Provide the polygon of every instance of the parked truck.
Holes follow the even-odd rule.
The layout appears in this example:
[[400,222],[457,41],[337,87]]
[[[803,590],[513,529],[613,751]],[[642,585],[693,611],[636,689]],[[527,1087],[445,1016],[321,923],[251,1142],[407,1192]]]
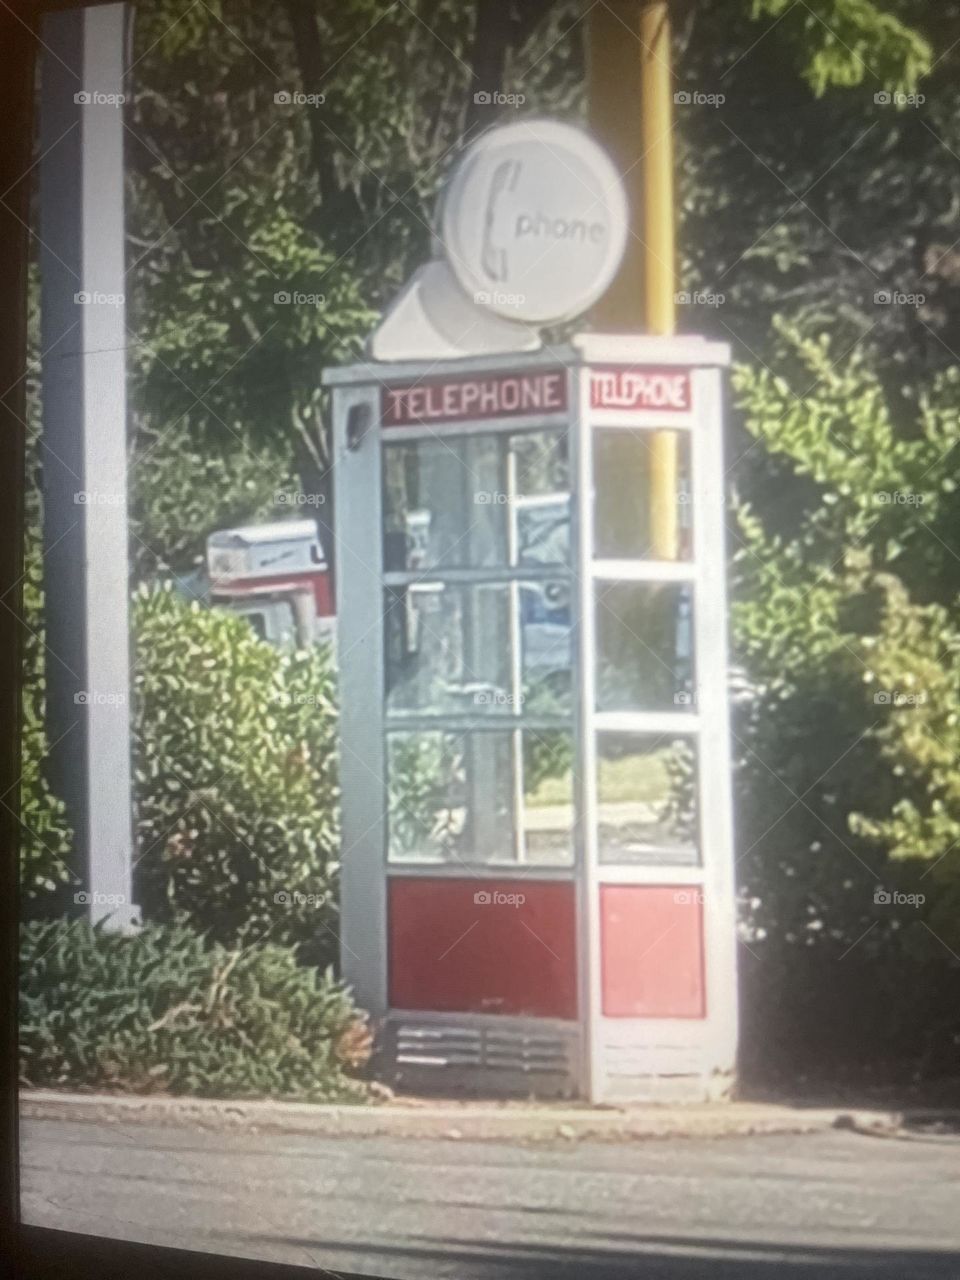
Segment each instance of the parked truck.
[[225,608],[246,618],[260,639],[279,647],[302,647],[335,639],[335,619],[331,576],[314,521],[306,519],[219,530],[208,535],[204,568],[193,575],[177,580],[178,589],[210,607]]

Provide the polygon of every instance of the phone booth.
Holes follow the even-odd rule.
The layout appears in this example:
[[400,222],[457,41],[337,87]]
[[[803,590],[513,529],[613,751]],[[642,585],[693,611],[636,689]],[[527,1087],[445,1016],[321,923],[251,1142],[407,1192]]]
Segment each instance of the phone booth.
[[735,920],[727,707],[722,388],[728,348],[702,339],[586,335],[545,351],[455,360],[377,361],[331,370],[336,450],[342,813],[342,951],[344,976],[375,1023],[382,1077],[408,1090],[571,1097],[601,1102],[719,1098],[730,1090],[736,1047]]

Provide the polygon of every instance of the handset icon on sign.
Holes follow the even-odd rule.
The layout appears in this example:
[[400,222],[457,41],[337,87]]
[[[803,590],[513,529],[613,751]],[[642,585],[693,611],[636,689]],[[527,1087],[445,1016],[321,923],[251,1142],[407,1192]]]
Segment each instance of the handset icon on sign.
[[495,168],[491,182],[484,218],[483,239],[481,261],[482,269],[491,281],[499,283],[505,282],[508,276],[508,261],[506,248],[496,243],[495,230],[497,207],[503,195],[510,192],[515,188],[520,172],[521,165],[519,161],[503,161]]

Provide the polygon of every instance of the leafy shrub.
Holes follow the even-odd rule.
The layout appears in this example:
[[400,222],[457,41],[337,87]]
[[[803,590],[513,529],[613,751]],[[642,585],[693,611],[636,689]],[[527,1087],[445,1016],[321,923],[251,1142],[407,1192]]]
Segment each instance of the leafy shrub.
[[852,1065],[887,1057],[920,1074],[960,1075],[960,1021],[957,1017],[960,865],[954,850],[960,834],[960,661],[960,631],[955,623],[960,574],[953,550],[958,506],[955,447],[960,437],[960,372],[941,374],[898,404],[861,351],[835,361],[827,339],[808,340],[794,327],[780,323],[777,354],[769,369],[738,368],[734,378],[748,431],[763,443],[779,471],[776,485],[765,471],[747,493],[754,505],[740,507],[732,630],[753,694],[737,716],[738,870],[745,909],[744,1003],[766,1062],[775,1048],[789,1065],[824,1070],[832,1053]]
[[335,861],[338,841],[334,681],[327,650],[280,651],[258,640],[245,619],[185,602],[168,589],[141,589],[135,597],[134,756],[138,853],[137,890],[145,919],[166,923],[184,914],[215,940],[228,944],[262,938],[297,946],[301,960],[326,964],[336,951]]
[[[73,880],[69,865],[72,836],[62,801],[52,793],[44,770],[48,749],[45,725],[45,690],[41,561],[38,548],[28,548],[23,585],[23,606],[26,623],[21,697],[20,850],[21,889],[26,902],[49,900],[51,893]],[[36,531],[34,526],[31,530],[31,541]]]
[[231,950],[209,942],[182,925],[148,926],[132,937],[106,933],[86,923],[58,920],[27,923],[21,933],[20,1026],[21,1079],[25,1086],[153,1092],[228,1097],[281,1097],[320,1101],[363,1101],[365,1088],[347,1075],[347,1068],[364,1062],[370,1042],[366,1028],[342,987],[329,975],[298,966],[292,950],[271,944]]
[[[32,266],[29,277],[28,299],[28,359],[25,379],[28,438],[25,474],[25,548],[22,584],[23,634],[23,659],[21,669],[21,750],[19,796],[19,841],[21,901],[25,912],[42,912],[80,881],[70,866],[72,834],[63,802],[51,791],[47,775],[48,741],[45,722],[46,707],[45,650],[43,604],[42,501],[39,482],[42,462],[38,441],[42,427],[39,387],[40,351],[39,274]],[[0,798],[5,804],[15,808],[15,793]],[[14,596],[7,596],[6,605],[13,606]]]

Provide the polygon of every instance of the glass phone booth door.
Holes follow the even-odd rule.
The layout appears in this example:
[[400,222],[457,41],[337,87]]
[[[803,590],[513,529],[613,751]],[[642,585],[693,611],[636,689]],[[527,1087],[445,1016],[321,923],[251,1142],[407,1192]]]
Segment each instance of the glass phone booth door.
[[575,826],[575,589],[570,427],[573,373],[553,359],[523,357],[507,371],[488,360],[451,363],[438,367],[369,366],[332,375],[352,379],[336,391],[339,570],[338,652],[342,694],[341,764],[344,814],[343,911],[344,967],[363,1004],[380,1020],[384,1071],[408,1088],[574,1094],[580,1073]]

